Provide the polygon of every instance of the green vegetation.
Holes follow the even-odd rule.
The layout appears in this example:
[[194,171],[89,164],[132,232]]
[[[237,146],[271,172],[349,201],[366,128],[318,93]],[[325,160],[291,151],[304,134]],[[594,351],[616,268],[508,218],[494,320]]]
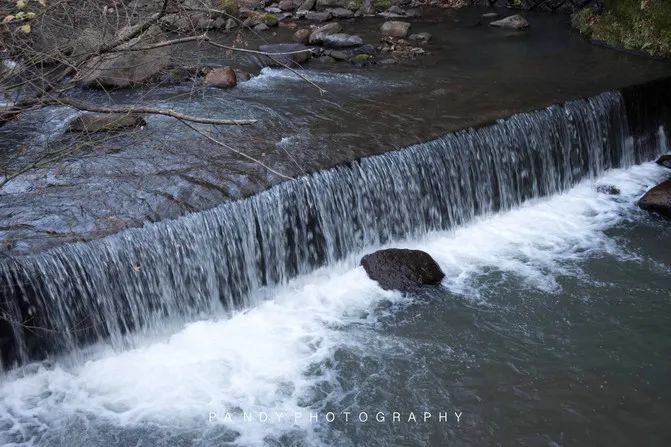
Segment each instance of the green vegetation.
[[373,2],[373,6],[376,12],[377,11],[384,11],[388,10],[391,6],[391,0],[374,0]]
[[609,45],[634,50],[639,50],[655,56],[671,57],[671,1],[665,0],[606,0],[605,8],[600,12],[592,8],[585,8],[574,15],[572,20],[574,25],[579,31],[593,39],[604,42]]
[[269,13],[263,13],[265,14],[261,14],[260,18],[261,22],[270,27],[277,26],[278,22],[279,22],[278,18],[274,15]]
[[237,17],[237,16],[239,12],[239,7],[236,0],[219,0],[219,8],[230,16]]

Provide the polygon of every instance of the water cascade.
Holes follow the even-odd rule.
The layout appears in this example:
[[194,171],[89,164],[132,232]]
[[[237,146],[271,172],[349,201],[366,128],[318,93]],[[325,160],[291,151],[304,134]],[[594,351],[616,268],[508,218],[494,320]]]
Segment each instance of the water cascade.
[[610,168],[627,166],[651,159],[659,153],[660,126],[668,123],[668,109],[640,105],[664,103],[663,97],[653,100],[640,89],[627,89],[517,115],[484,127],[459,132],[394,152],[367,158],[281,184],[255,196],[173,220],[150,224],[92,242],[69,244],[37,255],[0,260],[0,278],[4,319],[0,324],[0,349],[5,367],[55,352],[72,351],[86,343],[107,339],[113,346],[124,346],[131,331],[160,331],[166,321],[183,321],[252,306],[264,296],[258,292],[368,247],[462,224],[479,215],[509,209],[531,198],[553,194],[568,189],[582,179],[596,176]]

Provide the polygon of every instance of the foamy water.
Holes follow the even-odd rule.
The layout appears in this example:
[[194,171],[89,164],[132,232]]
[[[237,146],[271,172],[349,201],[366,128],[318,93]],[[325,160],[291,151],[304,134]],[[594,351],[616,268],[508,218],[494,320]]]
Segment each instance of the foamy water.
[[[236,442],[242,445],[261,445],[266,436],[277,436],[294,428],[307,432],[308,439],[316,426],[309,421],[304,407],[311,390],[321,383],[333,381],[334,370],[327,365],[337,347],[347,342],[347,324],[374,324],[376,305],[385,301],[402,302],[413,298],[382,290],[356,265],[360,254],[341,263],[298,278],[286,286],[260,292],[271,298],[257,307],[224,320],[193,322],[165,340],[147,341],[142,347],[120,353],[98,350],[86,363],[69,366],[61,361],[52,366],[36,365],[6,374],[0,385],[0,444],[41,445],[40,434],[61,429],[74,417],[91,417],[119,427],[135,427],[145,424],[203,427],[221,424],[240,433]],[[666,176],[670,171],[650,163],[624,170],[614,170],[595,181],[585,181],[564,194],[531,202],[509,212],[488,216],[454,231],[432,233],[421,239],[393,245],[420,248],[433,255],[447,274],[443,285],[466,299],[479,298],[474,280],[482,271],[494,269],[509,273],[545,291],[558,292],[557,275],[572,274],[572,262],[603,251],[617,253],[617,245],[603,231],[639,213],[634,202],[647,189]],[[616,196],[596,192],[597,184],[615,185],[622,193]],[[244,411],[256,415],[251,423],[235,416]],[[269,421],[259,422],[259,412],[268,412]],[[306,416],[296,421],[294,413],[303,411]],[[278,421],[274,413],[285,413],[285,419]],[[223,418],[227,411],[234,415],[229,421]]]

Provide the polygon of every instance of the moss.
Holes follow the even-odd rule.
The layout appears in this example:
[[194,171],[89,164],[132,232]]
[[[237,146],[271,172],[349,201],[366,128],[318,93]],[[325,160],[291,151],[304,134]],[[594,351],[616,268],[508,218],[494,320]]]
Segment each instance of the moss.
[[368,54],[358,54],[354,56],[350,59],[350,63],[357,65],[362,65],[361,66],[369,64],[373,60],[373,56]]
[[238,4],[236,0],[219,0],[219,8],[227,14],[234,17],[237,17],[239,13],[239,8]]
[[260,17],[260,21],[270,27],[277,26],[278,22],[279,22],[278,18],[274,15],[269,13],[262,13]]
[[600,11],[590,8],[585,8],[574,15],[572,19],[573,26],[581,32],[592,39],[603,42],[611,46],[634,50],[642,51],[654,56],[671,57],[671,3],[664,0],[608,0],[604,9]]
[[373,2],[373,6],[376,12],[377,11],[384,11],[388,10],[391,6],[391,0],[374,0]]

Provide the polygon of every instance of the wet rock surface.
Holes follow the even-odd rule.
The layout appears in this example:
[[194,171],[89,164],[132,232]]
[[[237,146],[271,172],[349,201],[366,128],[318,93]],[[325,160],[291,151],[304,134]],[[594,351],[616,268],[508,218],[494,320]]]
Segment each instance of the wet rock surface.
[[639,201],[640,208],[654,213],[661,216],[667,220],[671,220],[671,180],[667,180],[648,191]]
[[237,76],[234,70],[230,67],[226,67],[222,68],[216,68],[210,71],[205,77],[204,81],[204,85],[211,87],[223,88],[225,89],[235,87],[237,84]]
[[657,164],[671,169],[671,155],[667,154],[663,155],[656,160]]
[[[6,176],[55,152],[63,154],[10,180],[0,190],[0,249],[4,255],[15,256],[37,252],[69,242],[86,241],[162,219],[173,218],[247,196],[286,180],[234,151],[246,154],[286,176],[295,177],[342,163],[441,136],[445,133],[556,103],[670,75],[669,64],[595,47],[573,36],[565,21],[556,16],[526,13],[535,27],[526,39],[512,39],[500,30],[485,26],[472,26],[482,21],[480,9],[453,12],[432,12],[412,21],[412,34],[430,33],[432,37],[428,43],[381,36],[382,18],[358,18],[326,24],[331,34],[359,35],[365,44],[359,47],[337,48],[308,45],[317,55],[299,72],[327,92],[323,92],[286,69],[259,68],[259,54],[233,54],[192,43],[172,48],[171,64],[177,67],[172,81],[106,93],[95,89],[76,90],[75,95],[92,103],[105,103],[111,97],[117,105],[132,104],[166,107],[183,113],[214,118],[254,118],[259,123],[248,127],[195,125],[201,131],[224,144],[218,145],[169,117],[145,115],[146,125],[113,132],[87,134],[86,148],[78,147],[82,136],[67,130],[80,113],[68,107],[53,107],[29,113],[0,127],[0,175]],[[277,26],[259,36],[241,26],[230,32],[212,30],[207,34],[222,44],[234,45],[240,31],[249,49],[290,42],[298,29],[313,33],[321,24],[299,19],[295,28]],[[229,89],[206,88],[203,82],[208,67],[233,67],[239,84]],[[250,81],[241,82],[242,73],[253,73]],[[425,54],[412,56],[416,48]]]
[[529,23],[525,18],[520,15],[513,15],[490,23],[490,26],[509,29],[517,30],[521,30],[525,29],[529,27]]
[[87,132],[91,133],[113,131],[121,130],[135,127],[144,126],[146,123],[143,117],[138,115],[129,114],[111,113],[107,114],[103,113],[83,113],[70,123],[67,131],[74,132]]
[[370,278],[378,282],[383,289],[388,290],[413,291],[424,285],[439,285],[445,275],[432,257],[424,251],[404,249],[385,249],[364,256],[361,260],[361,264]]

